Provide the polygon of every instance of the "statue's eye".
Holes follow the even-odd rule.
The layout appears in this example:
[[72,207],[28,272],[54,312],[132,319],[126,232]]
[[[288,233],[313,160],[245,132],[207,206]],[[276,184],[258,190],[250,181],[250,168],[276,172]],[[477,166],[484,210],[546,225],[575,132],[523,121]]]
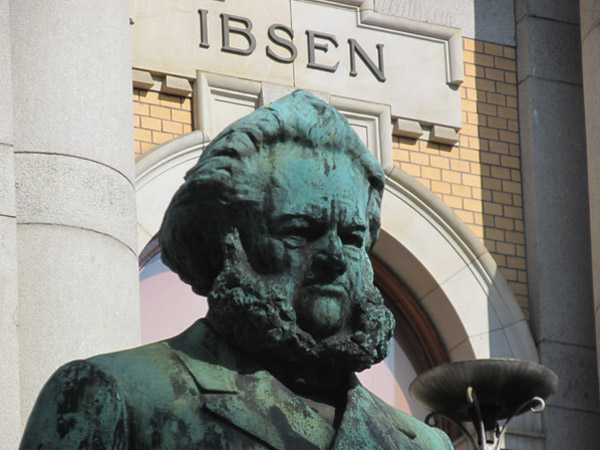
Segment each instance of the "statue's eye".
[[340,234],[340,238],[343,245],[353,246],[354,247],[361,248],[363,244],[364,240],[364,231],[348,231]]
[[308,224],[298,225],[291,225],[282,228],[278,233],[280,237],[286,245],[292,248],[297,248],[305,245],[309,242],[314,239],[314,232]]
[[215,152],[215,156],[226,157],[230,157],[236,159],[240,159],[240,155],[238,150],[233,148],[225,147],[224,147]]

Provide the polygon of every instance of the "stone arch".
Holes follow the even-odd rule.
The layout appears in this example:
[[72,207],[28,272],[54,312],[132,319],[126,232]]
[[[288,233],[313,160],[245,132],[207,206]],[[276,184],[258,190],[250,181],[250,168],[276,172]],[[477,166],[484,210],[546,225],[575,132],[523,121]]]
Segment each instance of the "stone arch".
[[154,236],[160,227],[162,218],[171,198],[183,181],[185,173],[198,159],[202,151],[210,141],[208,135],[199,130],[177,138],[155,148],[138,158],[136,162],[136,192],[138,243],[138,251],[141,252]]
[[538,361],[538,354],[526,320],[506,281],[498,269],[493,257],[462,221],[437,197],[415,179],[395,167],[388,177],[382,208],[382,229],[374,253],[404,284],[411,291],[431,320],[447,348],[451,361],[479,358],[500,357],[517,358]]

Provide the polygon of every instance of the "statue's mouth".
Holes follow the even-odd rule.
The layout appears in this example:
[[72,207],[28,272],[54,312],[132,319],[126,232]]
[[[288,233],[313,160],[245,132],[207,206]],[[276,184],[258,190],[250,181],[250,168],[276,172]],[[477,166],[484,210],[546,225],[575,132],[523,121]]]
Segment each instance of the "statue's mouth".
[[319,284],[315,285],[309,286],[307,288],[308,293],[313,296],[330,297],[338,298],[342,298],[347,296],[347,291],[345,287],[341,285]]

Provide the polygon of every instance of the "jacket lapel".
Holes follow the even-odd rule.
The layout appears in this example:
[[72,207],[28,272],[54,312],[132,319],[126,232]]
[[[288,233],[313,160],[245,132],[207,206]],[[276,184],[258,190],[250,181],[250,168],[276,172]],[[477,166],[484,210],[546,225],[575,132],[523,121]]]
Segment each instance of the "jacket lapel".
[[208,410],[267,443],[275,449],[323,450],[328,449],[334,436],[334,430],[314,411],[266,372],[245,376],[240,376],[240,381],[247,386],[238,393],[233,395],[221,394],[208,394],[205,406]]
[[335,434],[334,430],[312,409],[271,375],[224,342],[200,320],[184,333],[170,340],[165,342],[178,357],[201,388],[205,400],[204,407],[213,414],[243,430],[269,446],[279,450],[291,448],[302,450],[327,450]]
[[232,358],[225,344],[204,324],[203,320],[199,320],[181,334],[173,338],[162,342],[175,353],[201,388],[208,391],[228,393],[237,393],[238,389],[235,384],[236,379],[234,375],[237,364]]

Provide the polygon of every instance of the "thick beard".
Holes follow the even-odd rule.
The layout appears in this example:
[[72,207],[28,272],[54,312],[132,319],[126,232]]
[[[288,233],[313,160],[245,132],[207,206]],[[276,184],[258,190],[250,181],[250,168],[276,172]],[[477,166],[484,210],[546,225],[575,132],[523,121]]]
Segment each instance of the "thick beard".
[[296,325],[296,314],[289,299],[289,288],[268,277],[257,274],[243,264],[226,264],[216,279],[208,298],[209,306],[208,320],[218,333],[226,340],[250,354],[262,359],[330,370],[359,372],[382,360],[387,354],[395,323],[392,313],[384,306],[382,296],[373,284],[369,283],[352,294],[350,316],[346,325],[341,331],[329,337],[316,339]]

